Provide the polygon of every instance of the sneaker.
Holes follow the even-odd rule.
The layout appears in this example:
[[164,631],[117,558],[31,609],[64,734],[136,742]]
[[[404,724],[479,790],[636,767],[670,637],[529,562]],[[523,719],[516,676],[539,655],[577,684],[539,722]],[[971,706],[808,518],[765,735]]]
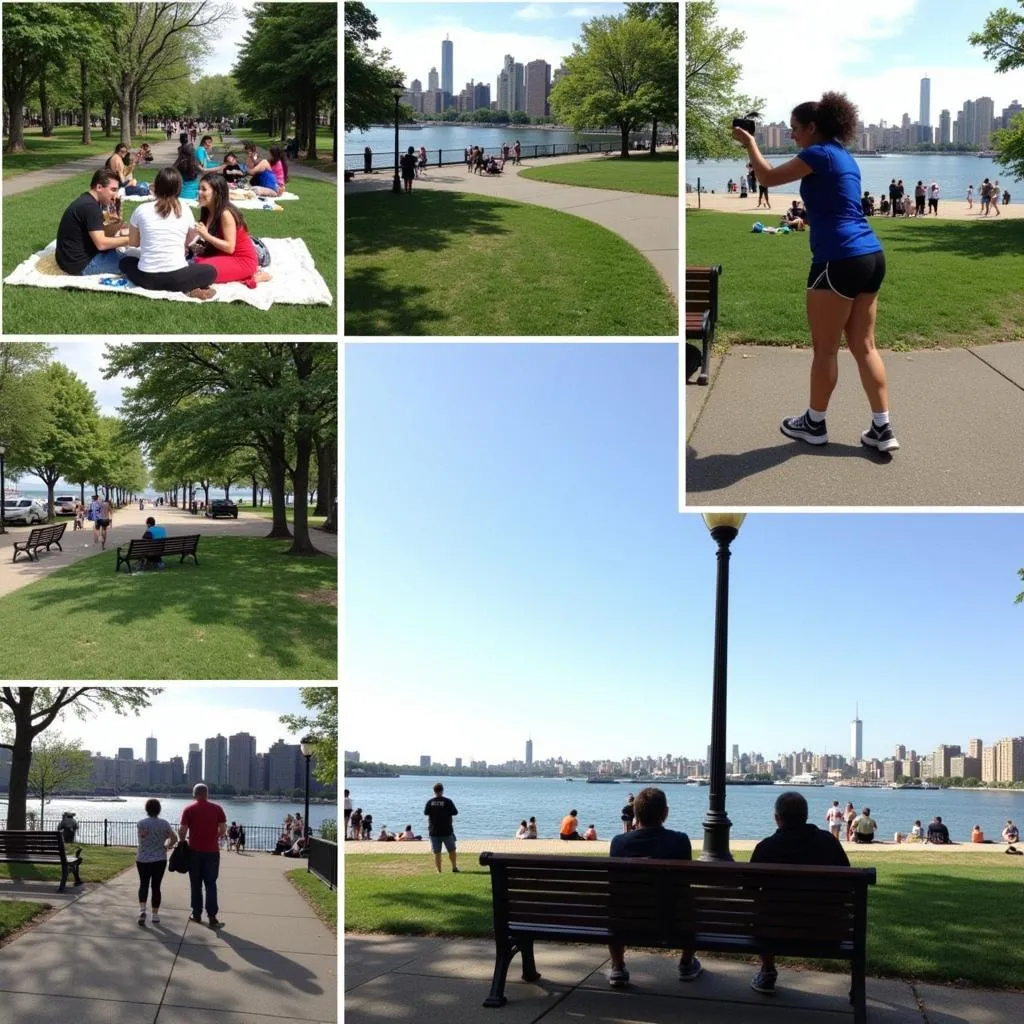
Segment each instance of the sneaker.
[[215,929],[223,927],[224,923],[218,919],[215,915],[210,915],[209,920],[209,926]]
[[140,926],[144,926],[146,921],[146,909],[141,909],[138,914],[138,923]]
[[160,923],[160,918],[157,912],[154,911],[151,917],[152,923],[156,924]]
[[693,956],[689,961],[679,961],[678,970],[679,980],[686,982],[696,980],[701,974],[703,969],[701,963],[697,957]]
[[751,988],[764,994],[774,994],[777,977],[777,971],[768,971],[761,969],[755,975],[751,981]]
[[201,916],[194,915],[190,915],[190,921],[201,924],[202,920]]
[[791,438],[801,440],[814,445],[823,445],[828,443],[828,438],[825,420],[815,423],[811,421],[806,411],[800,415],[784,419],[780,427],[782,433]]
[[890,423],[880,427],[872,423],[871,427],[861,434],[861,443],[866,446],[872,447],[882,452],[898,449],[900,445],[894,434]]
[[617,988],[623,987],[628,984],[630,975],[628,969],[623,968],[612,968],[609,975],[609,983],[610,987]]

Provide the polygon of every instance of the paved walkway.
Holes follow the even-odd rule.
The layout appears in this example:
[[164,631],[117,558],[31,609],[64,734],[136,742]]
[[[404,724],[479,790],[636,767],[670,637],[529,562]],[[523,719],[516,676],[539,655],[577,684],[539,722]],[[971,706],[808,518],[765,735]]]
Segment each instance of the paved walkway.
[[[530,160],[518,166],[507,163],[501,176],[468,174],[463,164],[429,168],[426,177],[415,181],[413,189],[471,192],[546,207],[587,219],[616,233],[644,255],[655,268],[678,303],[679,230],[679,200],[674,197],[554,184],[520,177],[519,170],[582,160],[608,159],[605,153],[571,156]],[[359,174],[345,185],[346,194],[392,189],[393,174],[384,171],[373,175]]]
[[[116,562],[117,546],[126,546],[132,538],[140,538],[145,530],[145,519],[152,514],[171,536],[197,533],[214,536],[248,536],[265,537],[271,530],[271,519],[241,511],[237,520],[227,518],[209,519],[170,507],[157,509],[148,506],[141,513],[137,506],[128,506],[114,513],[113,526],[109,529],[106,551],[94,542],[94,531],[90,522],[86,521],[84,530],[73,532],[73,519],[61,516],[56,522],[68,522],[61,541],[63,552],[54,547],[39,552],[39,561],[30,561],[23,555],[13,564],[10,557],[14,541],[27,538],[30,528],[20,525],[7,527],[7,533],[0,536],[0,598],[18,589],[82,559],[96,556],[108,559],[112,570]],[[313,528],[311,535],[314,546],[324,554],[337,558],[338,536]]]
[[283,874],[303,862],[254,853],[222,856],[219,883],[220,915],[226,926],[216,931],[189,921],[189,888],[186,876],[165,874],[160,924],[137,925],[137,876],[134,867],[104,884],[85,884],[68,899],[55,899],[56,883],[22,883],[36,891],[20,898],[53,903],[59,910],[0,949],[0,1024],[290,1024],[331,1024],[338,1020],[337,978],[338,942]]
[[[605,947],[537,943],[536,960],[542,979],[534,985],[521,981],[519,958],[513,961],[506,987],[507,1005],[499,1010],[482,1008],[495,962],[493,941],[346,934],[344,958],[345,1024],[481,1024],[529,1024],[543,1020],[544,1024],[674,1024],[681,1021],[714,1024],[851,1024],[854,1015],[848,1002],[849,974],[781,968],[776,995],[766,997],[749,989],[754,964],[700,954],[705,973],[695,982],[681,985],[676,976],[677,953],[626,952],[631,987],[612,991],[607,983],[608,955]],[[1020,1020],[1021,993],[987,991],[868,977],[867,1010],[871,1024],[1007,1024]]]
[[733,345],[723,357],[713,358],[709,386],[685,386],[685,502],[687,506],[1024,506],[1024,479],[1019,468],[1024,444],[1024,341],[945,350],[883,351],[889,383],[893,423],[902,449],[886,456],[860,445],[860,433],[869,425],[870,413],[852,357],[844,349],[840,354],[839,382],[828,412],[829,445],[816,448],[787,438],[778,430],[780,421],[805,409],[811,353],[806,349]]

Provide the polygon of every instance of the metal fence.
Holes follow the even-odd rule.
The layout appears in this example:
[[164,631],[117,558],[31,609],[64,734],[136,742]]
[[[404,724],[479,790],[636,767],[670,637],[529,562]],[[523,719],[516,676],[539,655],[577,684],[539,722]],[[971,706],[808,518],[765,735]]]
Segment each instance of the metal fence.
[[326,883],[332,889],[337,889],[338,849],[337,843],[314,837],[310,839],[307,866],[309,871]]

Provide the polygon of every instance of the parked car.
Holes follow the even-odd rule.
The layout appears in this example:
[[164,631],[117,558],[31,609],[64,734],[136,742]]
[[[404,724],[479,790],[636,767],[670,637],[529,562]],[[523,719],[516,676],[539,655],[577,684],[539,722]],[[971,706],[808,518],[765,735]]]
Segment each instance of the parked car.
[[205,512],[205,516],[211,518],[216,518],[219,516],[238,518],[238,508],[235,502],[227,499],[216,499],[211,501],[209,506]]
[[55,496],[55,515],[73,515],[77,499],[73,496],[63,495]]
[[42,503],[36,499],[26,498],[17,498],[4,501],[3,509],[5,521],[11,523],[20,522],[30,526],[36,523],[41,523],[47,521],[47,513]]

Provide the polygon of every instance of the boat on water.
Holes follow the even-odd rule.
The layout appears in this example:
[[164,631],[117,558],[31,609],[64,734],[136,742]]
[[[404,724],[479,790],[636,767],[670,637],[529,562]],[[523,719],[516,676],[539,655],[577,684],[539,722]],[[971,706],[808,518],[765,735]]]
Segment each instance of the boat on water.
[[886,787],[892,790],[912,790],[916,791],[923,790],[930,790],[937,791],[942,787],[929,783],[914,784],[912,783],[893,783]]
[[606,775],[594,775],[588,777],[586,781],[590,784],[618,784],[618,780]]
[[831,783],[815,773],[802,773],[792,776],[789,780],[783,781],[775,781],[773,785],[780,786],[797,786],[823,788]]

